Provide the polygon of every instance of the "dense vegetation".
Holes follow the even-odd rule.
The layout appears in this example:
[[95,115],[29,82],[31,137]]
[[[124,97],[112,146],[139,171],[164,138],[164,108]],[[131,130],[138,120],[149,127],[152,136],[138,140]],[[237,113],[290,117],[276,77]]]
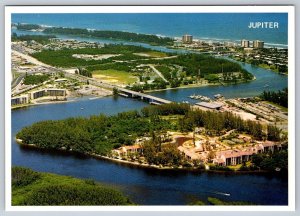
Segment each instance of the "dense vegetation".
[[283,90],[280,90],[276,92],[274,91],[264,91],[260,96],[261,99],[269,101],[279,105],[287,108],[288,106],[288,88],[284,88]]
[[[205,127],[207,135],[216,135],[221,134],[226,130],[235,129],[240,132],[245,132],[251,135],[256,139],[260,140],[269,135],[264,133],[260,124],[250,120],[246,121],[235,115],[228,112],[219,113],[215,112],[197,110],[193,111],[187,104],[168,104],[166,105],[144,107],[141,112],[133,111],[120,113],[114,116],[108,116],[102,115],[85,118],[70,118],[63,120],[51,120],[38,122],[19,131],[16,137],[23,140],[23,144],[35,144],[38,148],[53,149],[60,149],[82,153],[94,153],[102,155],[108,155],[113,148],[117,148],[124,145],[129,145],[133,144],[136,138],[145,136],[152,137],[163,135],[168,130],[187,132],[188,131],[193,131],[195,127]],[[160,139],[152,138],[152,145],[156,146],[154,155],[162,151]],[[178,115],[178,118],[174,121],[166,118],[162,118],[163,115]],[[172,148],[165,148],[165,154],[172,154],[177,157]],[[162,163],[167,165],[171,161],[166,161]],[[154,160],[159,161],[159,159]]]
[[122,195],[119,191],[107,186],[101,185],[91,180],[83,180],[70,177],[46,173],[39,173],[27,168],[19,167],[12,167],[12,205],[32,205],[36,206],[41,205],[45,206],[46,205],[130,205],[132,204],[126,196]]
[[288,170],[288,154],[287,150],[282,150],[280,151],[268,152],[255,155],[252,156],[252,162],[254,166],[258,167],[263,170],[272,171],[274,171],[279,168],[278,172],[279,171],[287,172]]
[[178,150],[176,145],[168,144],[161,145],[163,140],[162,140],[161,136],[158,136],[153,133],[152,139],[148,142],[145,143],[143,147],[144,148],[143,153],[143,155],[149,164],[162,165],[164,166],[177,167],[181,165],[186,166],[184,167],[189,167],[190,165],[183,156]]
[[[217,58],[208,55],[192,54],[180,54],[176,56],[171,53],[155,53],[161,55],[174,56],[174,58],[155,58],[155,56],[149,56],[137,55],[137,53],[144,54],[153,52],[153,50],[144,47],[119,44],[110,44],[100,48],[65,49],[59,50],[45,50],[32,54],[32,56],[47,64],[58,67],[73,67],[82,68],[84,75],[90,77],[93,72],[100,70],[114,70],[127,72],[139,78],[142,83],[133,85],[127,87],[135,91],[142,92],[147,90],[164,89],[168,87],[175,88],[182,85],[195,84],[203,81],[204,79],[211,83],[217,83],[228,84],[248,81],[253,79],[253,75],[245,70],[238,64],[225,59]],[[74,54],[96,55],[107,54],[113,54],[117,55],[106,59],[99,60],[91,59],[87,60],[83,58],[74,57]],[[149,66],[151,63],[167,79],[164,80],[156,75],[152,70]],[[152,76],[151,82],[148,82],[151,76]],[[151,73],[155,75],[148,75]]]
[[168,83],[159,78],[151,84],[147,83],[143,85],[138,84],[131,87],[129,87],[133,90],[138,91],[142,91],[154,89],[164,89],[168,85],[173,88],[179,87],[181,85],[186,85],[199,82],[203,78],[210,83],[223,83],[227,84],[249,81],[253,79],[253,75],[244,69],[238,64],[234,62],[229,61],[225,59],[217,58],[208,55],[198,54],[181,54],[176,57],[178,58],[160,59],[154,59],[142,60],[136,61],[145,64],[154,64],[157,70],[159,70],[168,81]]
[[194,127],[204,127],[210,135],[214,134],[219,135],[225,130],[230,130],[235,129],[239,132],[245,132],[251,135],[256,139],[260,140],[267,135],[263,131],[262,125],[256,122],[248,120],[246,121],[242,120],[240,117],[229,112],[216,112],[197,110],[190,110],[189,105],[184,104],[176,105],[171,105],[166,105],[155,107],[146,107],[141,110],[144,116],[159,115],[178,114],[183,116],[179,118],[178,123],[178,129],[183,132],[193,131]]
[[249,205],[254,205],[253,203],[242,201],[227,201],[221,200],[217,198],[213,197],[208,197],[207,199],[207,203],[201,200],[194,200],[187,205],[246,205],[244,206]]
[[104,155],[110,152],[111,149],[119,147],[122,145],[129,145],[133,143],[137,137],[140,137],[152,131],[158,131],[162,129],[171,129],[172,126],[168,124],[168,122],[159,118],[146,118],[136,111],[121,113],[115,116],[106,116],[102,115],[96,116],[92,116],[88,118],[69,118],[65,120],[51,121],[53,120],[39,122],[24,128],[17,134],[17,137],[23,140],[24,144],[34,143],[39,147],[49,149],[64,149],[76,152],[85,153],[95,153]]
[[28,30],[26,31],[32,30],[36,30],[41,28],[41,26],[36,24],[28,24],[22,23],[19,23],[15,24],[15,25],[18,30]]
[[79,74],[83,76],[92,77],[92,73],[84,68],[79,67],[79,69],[78,67],[75,71],[75,74]]
[[[45,63],[53,66],[62,67],[75,67],[92,66],[105,63],[111,62],[114,60],[119,60],[142,59],[146,57],[134,55],[133,53],[137,53],[150,51],[151,50],[140,46],[125,45],[119,44],[107,44],[103,47],[99,48],[91,48],[73,49],[51,50],[45,50],[32,54],[32,56]],[[90,60],[88,61],[84,59],[80,58],[76,58],[71,55],[76,54],[86,54],[90,55],[113,54],[121,54],[118,56],[112,57],[108,59],[98,60]]]
[[[217,58],[208,55],[190,54],[186,54],[184,55],[179,55],[178,58],[169,59],[163,60],[163,61],[178,65],[183,66],[186,72],[187,76],[197,76],[202,78],[206,75],[211,74],[215,74],[219,73],[223,74],[224,81],[232,81],[232,79],[240,79],[251,80],[253,77],[253,75],[242,68],[239,64],[229,61],[225,59]],[[242,77],[236,77],[232,72],[240,72]]]
[[24,84],[27,85],[33,85],[42,83],[49,79],[49,75],[44,74],[42,75],[26,75],[24,79]]
[[174,39],[167,37],[161,37],[154,35],[136,33],[120,31],[98,30],[92,30],[76,28],[50,27],[52,28],[47,28],[42,32],[49,34],[57,34],[72,35],[88,37],[104,38],[109,39],[114,39],[119,40],[130,41],[146,43],[153,45],[172,45],[174,40]]
[[253,205],[253,204],[249,202],[239,201],[226,201],[211,197],[208,197],[208,202],[212,205],[246,205],[244,206],[249,205]]
[[13,33],[11,39],[12,42],[19,41],[25,41],[29,42],[33,41],[43,44],[47,44],[51,41],[49,40],[57,37],[53,35],[18,35],[15,33]]
[[41,178],[41,175],[37,172],[33,171],[33,170],[21,167],[13,167],[12,170],[12,187],[19,187],[26,186],[32,183]]

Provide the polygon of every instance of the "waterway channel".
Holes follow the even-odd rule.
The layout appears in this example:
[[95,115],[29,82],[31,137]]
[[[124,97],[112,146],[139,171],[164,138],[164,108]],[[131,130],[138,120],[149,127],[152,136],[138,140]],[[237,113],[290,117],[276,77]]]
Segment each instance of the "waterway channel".
[[[31,168],[35,170],[54,173],[82,178],[90,178],[100,182],[116,185],[137,204],[146,205],[185,205],[197,199],[205,201],[209,197],[215,197],[229,201],[246,201],[261,205],[288,205],[288,182],[287,178],[266,174],[236,174],[176,171],[144,169],[97,159],[74,155],[23,148],[15,142],[15,134],[24,127],[39,121],[51,119],[64,119],[70,117],[97,115],[101,113],[112,115],[119,112],[142,108],[148,105],[144,102],[120,97],[108,97],[92,100],[86,97],[77,99],[73,102],[67,103],[41,105],[28,107],[22,109],[12,110],[12,164]],[[213,86],[152,92],[151,94],[173,101],[185,101],[196,102],[186,97],[192,94],[199,94],[211,97],[219,92],[227,98],[240,97],[248,97],[257,95],[264,90],[280,90],[287,86],[287,76],[249,65],[239,63],[256,77],[254,81],[237,85],[221,86]]]
[[[288,188],[287,179],[274,176],[258,174],[235,174],[213,173],[196,173],[180,171],[149,170],[118,164],[112,162],[79,156],[52,152],[47,152],[23,148],[18,145],[15,141],[15,135],[22,128],[38,121],[53,119],[63,119],[69,117],[96,115],[102,113],[111,115],[124,111],[135,109],[140,109],[148,104],[141,101],[119,97],[116,99],[112,97],[100,98],[102,99],[91,100],[88,98],[81,98],[69,103],[52,104],[33,106],[22,109],[12,110],[12,164],[28,167],[38,171],[49,172],[83,178],[91,178],[101,182],[117,185],[136,203],[146,205],[183,205],[193,201],[195,199],[205,200],[209,197],[217,197],[224,200],[234,200],[253,202],[251,203],[266,205],[286,205],[288,201]],[[188,100],[187,96],[194,93],[210,96],[216,93],[220,93],[227,97],[248,96],[252,96],[264,90],[263,83],[271,83],[270,88],[281,89],[287,86],[286,76],[282,76],[272,72],[257,68],[254,68],[253,72],[258,80],[249,83],[232,86],[215,86],[199,88],[172,90],[163,91],[152,93],[160,97],[176,101]]]

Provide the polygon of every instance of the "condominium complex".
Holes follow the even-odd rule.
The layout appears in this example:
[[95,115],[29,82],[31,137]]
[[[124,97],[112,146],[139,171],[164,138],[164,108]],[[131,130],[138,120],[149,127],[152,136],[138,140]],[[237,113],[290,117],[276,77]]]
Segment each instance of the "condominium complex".
[[241,47],[247,48],[250,47],[250,43],[249,40],[247,40],[243,39],[242,41],[241,39]]
[[192,43],[193,41],[193,36],[191,35],[186,35],[188,34],[182,36],[182,42],[185,43]]
[[253,41],[253,48],[264,48],[264,42],[262,41],[257,40]]

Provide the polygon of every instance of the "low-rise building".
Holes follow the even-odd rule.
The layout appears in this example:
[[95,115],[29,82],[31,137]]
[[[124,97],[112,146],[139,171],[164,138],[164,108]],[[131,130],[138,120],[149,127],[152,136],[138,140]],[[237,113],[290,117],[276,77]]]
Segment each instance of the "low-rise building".
[[66,89],[42,89],[40,90],[34,91],[30,93],[30,99],[35,100],[33,99],[37,99],[39,98],[48,96],[53,97],[65,97],[66,95]]
[[270,151],[274,152],[276,150],[281,150],[282,147],[280,143],[277,143],[269,141],[264,141],[266,142],[257,142],[256,146],[250,147],[246,147],[242,149],[238,149],[221,151],[216,152],[216,156],[213,160],[213,163],[218,165],[225,166],[241,164],[242,162],[246,162],[250,160],[251,160],[253,154],[256,154]]
[[112,150],[113,154],[116,154],[117,157],[121,157],[128,156],[130,154],[136,153],[141,154],[143,153],[143,149],[141,145],[133,145],[131,146],[123,146],[117,149]]
[[35,99],[46,96],[46,90],[45,89],[41,89],[41,90],[34,91],[30,93],[30,99]]
[[14,105],[18,105],[25,104],[29,103],[29,96],[27,95],[20,95],[22,96],[18,96],[11,98],[11,103],[12,107]]
[[196,103],[195,105],[201,107],[202,109],[209,110],[220,110],[223,105],[223,104],[216,103],[204,102],[198,102],[200,103]]

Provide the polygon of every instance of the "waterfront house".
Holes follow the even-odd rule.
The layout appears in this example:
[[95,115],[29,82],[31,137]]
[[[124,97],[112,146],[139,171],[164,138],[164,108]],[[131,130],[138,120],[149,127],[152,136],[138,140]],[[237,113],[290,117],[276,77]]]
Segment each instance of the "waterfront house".
[[196,152],[192,150],[186,148],[182,146],[179,146],[178,149],[187,159],[192,160],[198,160],[200,159],[200,155]]
[[134,153],[141,154],[143,153],[143,149],[141,145],[134,145],[130,146],[123,146],[117,149],[112,150],[113,153],[117,155],[117,157],[122,157],[127,156]]
[[271,141],[266,141],[264,142],[259,142],[254,146],[246,147],[242,149],[236,149],[232,150],[220,151],[216,152],[216,156],[213,160],[213,163],[218,165],[225,166],[241,164],[242,162],[246,162],[250,160],[253,154],[256,154],[270,151],[273,152],[277,150],[281,150],[282,149],[282,145],[280,143],[276,143]]

